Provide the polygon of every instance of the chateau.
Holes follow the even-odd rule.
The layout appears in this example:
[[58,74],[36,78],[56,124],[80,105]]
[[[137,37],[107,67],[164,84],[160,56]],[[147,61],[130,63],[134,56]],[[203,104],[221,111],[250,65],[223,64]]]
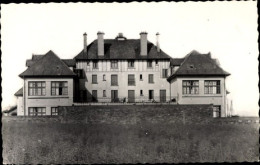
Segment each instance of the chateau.
[[213,104],[214,108],[213,117],[227,117],[226,111],[227,107],[226,98],[227,92],[225,84],[225,78],[231,74],[222,69],[216,59],[212,59],[210,53],[206,54],[201,54],[196,51],[191,52],[182,58],[174,58],[169,55],[160,49],[159,37],[159,33],[156,34],[157,40],[156,45],[147,40],[147,32],[140,32],[140,39],[128,39],[121,33],[114,39],[104,39],[104,32],[98,32],[96,40],[87,45],[87,33],[83,34],[83,50],[72,59],[60,59],[52,50],[43,55],[32,55],[32,59],[26,61],[27,69],[19,75],[23,80],[23,87],[14,94],[18,97],[17,110],[17,115],[22,116],[58,115],[58,106],[72,106],[94,104],[123,104],[146,103],[152,104],[156,102],[168,104]]

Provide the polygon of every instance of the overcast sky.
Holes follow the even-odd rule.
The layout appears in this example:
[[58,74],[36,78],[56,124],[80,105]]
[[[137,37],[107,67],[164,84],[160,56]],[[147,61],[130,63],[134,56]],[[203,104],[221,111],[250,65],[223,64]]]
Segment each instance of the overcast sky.
[[60,58],[65,59],[74,58],[83,48],[83,33],[87,32],[88,44],[97,38],[97,31],[103,31],[105,34],[104,38],[115,38],[118,33],[122,32],[127,38],[138,39],[141,31],[148,31],[148,40],[155,43],[156,38],[155,36],[156,32],[160,32],[160,43],[161,49],[174,58],[183,57],[193,50],[203,53],[211,52],[213,58],[218,58],[222,68],[232,74],[227,79],[227,89],[230,91],[229,98],[233,100],[233,106],[236,112],[241,115],[257,115],[259,95],[258,88],[258,53],[257,40],[258,36],[257,27],[257,1],[245,1],[240,2],[234,1],[232,2],[174,2],[170,3],[166,2],[156,3],[111,3],[107,4],[103,3],[88,4],[82,3],[71,3],[26,4],[13,4],[1,5],[1,37],[2,43],[1,47],[2,55],[2,108],[16,104],[15,92],[23,86],[23,80],[17,76],[26,69],[25,62],[32,57],[32,54],[44,54],[52,49]]

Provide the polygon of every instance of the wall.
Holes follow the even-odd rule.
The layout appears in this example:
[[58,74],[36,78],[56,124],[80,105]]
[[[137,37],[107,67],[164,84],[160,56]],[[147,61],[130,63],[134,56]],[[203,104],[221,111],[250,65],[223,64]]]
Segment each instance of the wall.
[[24,114],[24,110],[23,105],[24,107],[23,101],[23,97],[22,96],[18,96],[17,99],[17,115],[19,116],[23,116]]
[[[25,114],[27,117],[28,113],[28,107],[46,107],[46,115],[50,115],[51,113],[51,107],[65,106],[69,106],[73,104],[73,79],[71,78],[28,78],[24,80],[26,85],[24,89],[24,90],[26,98],[25,101],[25,110],[26,108]],[[46,83],[46,95],[44,96],[28,96],[28,82],[31,81],[45,81]],[[51,81],[68,81],[68,95],[64,96],[52,96],[51,93]]]
[[[173,79],[171,85],[171,89],[172,97],[177,97],[178,99],[178,103],[181,104],[209,104],[220,105],[221,107],[221,117],[226,117],[226,113],[225,108],[226,108],[225,103],[225,85],[224,78],[218,77],[193,77],[189,77],[181,78],[183,77],[179,77],[175,79]],[[199,80],[199,94],[187,95],[183,95],[182,88],[182,81],[185,80]],[[221,89],[220,94],[204,94],[204,80],[220,80]],[[177,85],[177,89],[176,87]]]
[[[118,60],[118,69],[111,69],[111,64],[109,60],[99,60],[98,65],[98,69],[93,69],[93,63],[91,62],[87,66],[87,62],[80,62],[82,61],[77,62],[77,68],[85,70],[86,75],[86,79],[82,81],[83,85],[82,84],[79,86],[84,86],[91,94],[93,89],[98,91],[98,97],[100,102],[111,102],[111,90],[118,90],[118,97],[121,98],[128,97],[128,90],[135,90],[135,101],[139,102],[144,101],[148,101],[148,90],[154,90],[154,97],[156,101],[160,101],[160,90],[166,90],[166,100],[168,101],[170,98],[170,90],[169,92],[170,85],[167,81],[166,78],[162,78],[162,69],[168,69],[168,75],[170,72],[169,66],[170,64],[169,60],[164,60],[158,61],[157,65],[155,64],[155,60],[153,60],[153,68],[147,68],[147,64],[146,60],[135,60],[135,68],[128,68],[128,62],[125,60]],[[128,86],[128,74],[135,74],[135,80],[136,86]],[[112,73],[118,75],[118,86],[111,86],[111,77]],[[154,83],[149,85],[148,80],[148,75],[153,73],[154,77]],[[98,84],[92,84],[92,77],[93,73],[97,75]],[[103,90],[106,90],[106,97],[103,97]],[[104,73],[106,75],[106,79],[107,80],[103,81],[103,77]],[[143,96],[140,96],[140,90],[143,90]],[[142,74],[143,80],[140,80],[140,74]]]
[[119,105],[109,105],[95,106],[79,106],[59,107],[59,114],[61,117],[63,122],[69,122],[98,123],[104,123],[111,124],[109,123],[122,124],[127,124],[150,123],[161,123],[159,122],[168,123],[176,123],[180,122],[185,124],[188,123],[194,123],[192,124],[208,122],[212,120],[212,105]]

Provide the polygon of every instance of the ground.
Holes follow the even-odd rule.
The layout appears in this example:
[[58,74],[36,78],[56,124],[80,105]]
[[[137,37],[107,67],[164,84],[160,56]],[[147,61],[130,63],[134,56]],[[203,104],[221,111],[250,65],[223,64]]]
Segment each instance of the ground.
[[53,164],[62,163],[122,163],[167,163],[190,162],[241,162],[246,161],[251,162],[259,160],[259,131],[259,123],[220,123],[197,124],[169,123],[156,123],[120,124],[100,124],[68,123],[18,122],[2,120],[3,146],[3,163],[11,163],[18,164],[31,163]]

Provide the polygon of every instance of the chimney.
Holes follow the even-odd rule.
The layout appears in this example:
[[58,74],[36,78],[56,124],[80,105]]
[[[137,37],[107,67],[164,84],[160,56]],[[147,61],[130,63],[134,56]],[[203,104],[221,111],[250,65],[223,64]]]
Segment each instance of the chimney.
[[140,55],[143,56],[147,56],[147,32],[141,32],[140,35]]
[[85,32],[83,35],[83,42],[84,46],[83,44],[84,51],[84,54],[88,53],[87,52],[87,34]]
[[156,40],[157,52],[160,52],[160,49],[159,36],[160,35],[157,31],[156,36]]
[[103,39],[104,33],[99,31],[99,32],[97,33],[98,37],[97,41],[98,39],[97,43],[98,41],[97,45],[98,44],[97,48],[98,46],[98,56],[104,56],[104,37]]

